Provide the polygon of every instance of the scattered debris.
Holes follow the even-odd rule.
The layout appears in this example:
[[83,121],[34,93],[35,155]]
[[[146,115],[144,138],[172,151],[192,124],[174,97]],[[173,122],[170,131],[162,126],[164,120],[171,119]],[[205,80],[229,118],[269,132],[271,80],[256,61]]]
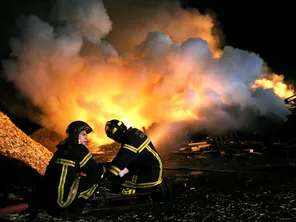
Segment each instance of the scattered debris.
[[191,142],[186,144],[173,154],[180,155],[188,155],[188,159],[190,155],[209,156],[225,156],[225,155],[230,157],[241,156],[246,155],[244,156],[264,155],[270,151],[275,152],[287,153],[290,149],[294,149],[296,152],[296,138],[295,140],[295,144],[291,145],[286,143],[274,142],[268,146],[263,141],[249,140],[244,140],[239,137],[236,133],[231,133],[221,136],[217,136],[207,137],[206,139],[194,142]]
[[[184,182],[180,181],[180,178],[170,177],[173,181],[173,189],[176,199],[170,202],[157,204],[143,208],[133,208],[117,210],[91,212],[90,216],[86,213],[78,221],[112,221],[193,221],[217,221],[217,217],[219,221],[280,221],[295,220],[296,206],[295,196],[296,188],[294,185],[296,182],[296,178],[277,176],[268,177],[264,175],[253,175],[251,181],[249,176],[237,176],[233,174],[208,174],[201,176],[184,176],[181,180],[187,180],[187,188],[184,186]],[[42,220],[53,221],[69,221],[63,218],[54,218],[41,211],[38,214],[38,221]],[[12,221],[29,221],[24,214],[12,214],[3,218]]]

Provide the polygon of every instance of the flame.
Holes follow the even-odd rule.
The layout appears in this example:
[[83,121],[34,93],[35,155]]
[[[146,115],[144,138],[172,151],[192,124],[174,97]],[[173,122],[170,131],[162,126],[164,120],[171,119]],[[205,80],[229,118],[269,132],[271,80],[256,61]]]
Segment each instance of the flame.
[[266,78],[257,79],[251,88],[254,89],[260,88],[267,89],[272,89],[277,96],[283,99],[287,98],[295,94],[295,92],[292,85],[287,85],[289,84],[284,83],[284,75],[279,75],[275,73],[273,73]]
[[[261,57],[230,47],[220,48],[220,37],[214,33],[215,23],[211,16],[202,14],[197,11],[187,11],[177,6],[172,6],[168,3],[156,10],[154,6],[147,11],[146,6],[140,10],[132,10],[126,5],[127,12],[118,13],[106,10],[102,1],[84,0],[82,5],[57,0],[55,7],[59,10],[51,14],[57,16],[57,23],[62,20],[62,25],[57,28],[35,16],[25,17],[19,25],[21,36],[11,41],[13,59],[3,62],[7,80],[12,81],[20,92],[43,112],[32,112],[31,118],[47,128],[63,134],[70,121],[83,120],[90,124],[94,131],[90,136],[91,140],[101,145],[112,142],[104,133],[105,122],[111,119],[120,119],[128,126],[149,128],[154,122],[167,124],[182,121],[186,122],[211,120],[212,129],[223,128],[227,122],[231,128],[238,120],[227,113],[222,105],[229,104],[254,105],[250,93],[249,78],[256,78],[250,89],[260,88],[273,90],[279,99],[294,95],[294,89],[285,83],[283,76],[275,74],[264,74],[264,78],[257,78],[263,67]],[[165,130],[158,129],[152,137],[159,142],[165,135],[170,126],[166,125]],[[109,17],[126,22],[112,23]],[[128,18],[116,18],[122,13]],[[132,4],[131,7],[140,7],[141,4]],[[128,4],[121,2],[122,6]]]

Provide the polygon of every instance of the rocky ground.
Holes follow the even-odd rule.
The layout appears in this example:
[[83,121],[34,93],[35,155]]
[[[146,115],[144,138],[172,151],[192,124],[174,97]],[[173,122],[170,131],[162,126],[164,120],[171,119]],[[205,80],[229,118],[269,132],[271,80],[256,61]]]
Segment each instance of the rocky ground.
[[[296,179],[294,166],[296,161],[294,159],[280,158],[268,158],[264,156],[250,155],[237,156],[233,158],[229,158],[225,156],[215,157],[206,157],[183,155],[172,155],[165,158],[166,175],[171,181],[174,193],[175,199],[167,203],[157,203],[150,207],[111,211],[107,211],[88,214],[76,221],[296,221]],[[7,204],[13,200],[22,198],[21,191],[28,189],[30,185],[16,185],[10,187],[10,191],[5,193],[3,191],[0,195]],[[1,221],[33,221],[25,218],[25,214],[20,213],[5,216]],[[68,221],[64,218],[54,218],[49,216],[43,212],[39,212],[38,216],[34,221]]]

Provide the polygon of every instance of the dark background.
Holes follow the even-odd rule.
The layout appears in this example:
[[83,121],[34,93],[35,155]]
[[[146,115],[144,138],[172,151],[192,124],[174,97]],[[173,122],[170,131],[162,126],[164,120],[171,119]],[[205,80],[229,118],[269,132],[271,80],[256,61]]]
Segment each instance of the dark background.
[[[278,74],[284,74],[287,80],[294,81],[295,77],[294,53],[296,50],[295,43],[293,5],[293,1],[265,1],[260,1],[250,0],[246,1],[224,0],[179,0],[182,8],[196,8],[201,12],[214,12],[223,30],[224,38],[224,45],[228,45],[257,53],[264,59],[272,70]],[[1,59],[9,55],[9,37],[15,33],[15,20],[22,14],[33,13],[43,19],[50,9],[51,5],[49,0],[9,0],[1,3],[1,16],[0,53]],[[27,132],[35,130],[38,126],[32,125],[28,120],[11,116],[9,117],[22,129]],[[2,101],[0,101],[0,109],[3,110]]]
[[296,49],[295,44],[295,36],[294,32],[295,22],[295,18],[293,14],[293,10],[292,2],[284,1],[261,1],[250,0],[246,1],[224,0],[199,0],[197,1],[192,0],[182,1],[184,7],[193,7],[197,8],[201,11],[209,9],[215,11],[225,34],[225,43],[234,47],[251,51],[260,55],[277,74],[285,74],[288,80],[293,80],[295,77],[295,60],[294,53]]

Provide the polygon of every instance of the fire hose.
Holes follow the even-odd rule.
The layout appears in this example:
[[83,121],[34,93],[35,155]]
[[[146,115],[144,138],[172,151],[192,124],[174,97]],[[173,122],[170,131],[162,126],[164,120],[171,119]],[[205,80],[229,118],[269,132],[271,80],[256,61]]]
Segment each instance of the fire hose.
[[14,205],[5,207],[0,209],[0,217],[5,216],[3,215],[19,212],[21,212],[29,209],[29,204],[27,203],[21,203]]

